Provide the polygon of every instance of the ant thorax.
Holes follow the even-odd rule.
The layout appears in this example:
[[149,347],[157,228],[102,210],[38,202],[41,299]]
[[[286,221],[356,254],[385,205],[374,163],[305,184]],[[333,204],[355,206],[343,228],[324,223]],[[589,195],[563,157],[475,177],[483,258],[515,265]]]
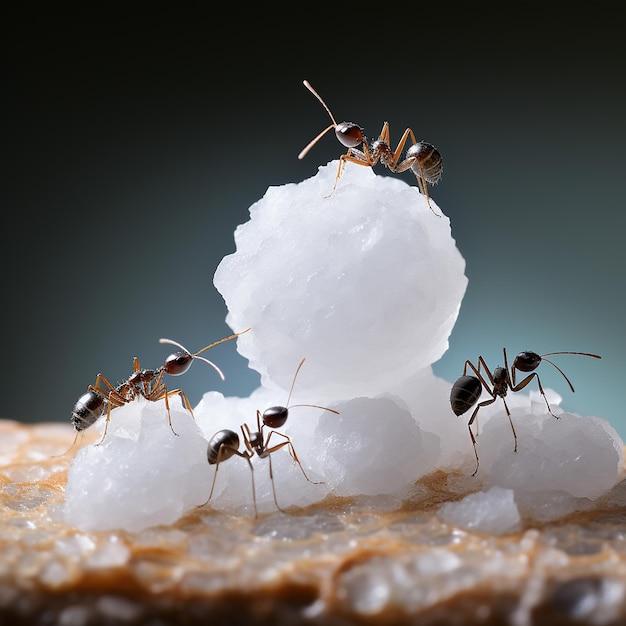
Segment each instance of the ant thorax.
[[495,394],[501,397],[507,396],[508,386],[508,373],[506,369],[502,367],[495,367],[493,375],[494,382],[493,389]]
[[393,155],[390,147],[385,141],[381,140],[377,140],[371,143],[371,150],[375,159],[380,159],[381,163],[385,165],[390,165]]
[[260,432],[251,432],[249,441],[252,448],[256,450],[263,451],[263,434]]

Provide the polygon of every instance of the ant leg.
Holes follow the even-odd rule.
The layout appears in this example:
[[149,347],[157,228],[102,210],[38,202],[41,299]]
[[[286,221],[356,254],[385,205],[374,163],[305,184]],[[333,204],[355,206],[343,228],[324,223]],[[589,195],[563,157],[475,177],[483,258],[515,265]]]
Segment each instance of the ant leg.
[[261,414],[259,410],[257,409],[256,413],[257,425],[257,432],[261,432]]
[[479,468],[479,459],[476,446],[476,439],[473,432],[471,427],[476,418],[480,408],[491,404],[495,402],[496,398],[494,397],[490,399],[478,404],[471,417],[468,423],[468,428],[473,447],[476,460],[476,466],[472,476],[476,476]]
[[256,519],[258,516],[258,512],[257,505],[255,484],[254,473],[254,468],[251,461],[251,454],[246,454],[242,453],[237,450],[236,453],[239,456],[246,459],[250,469],[251,473],[252,490],[253,498],[253,502],[255,517]]
[[[485,389],[492,397],[496,397],[493,392],[484,378],[480,371],[470,360],[466,360],[464,368],[464,375],[466,375],[468,365],[470,368],[478,378]],[[487,373],[493,385],[493,377],[491,373],[487,367]],[[483,357],[479,357],[479,364],[480,366],[480,361]],[[484,366],[486,369],[486,364]]]
[[425,196],[428,208],[433,212],[436,216],[441,217],[432,207],[430,200],[427,183],[422,167],[418,164],[419,171],[419,175],[416,174],[416,176],[421,193]]
[[493,375],[488,366],[485,360],[482,356],[478,356],[478,370],[480,371],[481,367],[481,365],[487,374],[492,385],[493,385],[494,381]]
[[370,155],[351,147],[346,154],[340,156],[340,160],[334,185],[332,191],[327,197],[331,197],[335,191],[338,183],[343,174],[346,162],[349,162],[368,167],[372,167],[374,163]]
[[[398,167],[398,162],[408,138],[410,136],[414,145],[418,143],[414,134],[411,128],[407,128],[404,132],[393,154],[392,161],[393,168]],[[405,171],[411,167],[415,161],[415,157],[406,159],[402,162],[403,169],[398,171]]]
[[286,444],[288,445],[288,449],[293,459],[298,465],[302,473],[306,480],[312,484],[324,484],[323,481],[314,481],[310,479],[306,473],[296,452],[290,437],[280,432],[276,431],[271,431],[268,436],[265,446],[269,444],[272,433],[282,437],[286,440],[284,443],[278,444],[278,447],[269,448],[269,450],[275,451]]
[[222,444],[217,452],[216,466],[210,491],[208,498],[204,503],[198,506],[198,508],[204,507],[209,503],[212,498],[216,481],[217,475],[219,468],[223,455],[223,450],[228,447]]
[[536,378],[540,392],[543,397],[547,407],[548,411],[555,419],[559,419],[559,416],[555,415],[552,411],[542,385],[539,377],[536,372],[531,374],[525,378],[516,385],[511,387],[511,391],[515,392],[519,391],[526,387],[534,378]]
[[172,432],[175,436],[179,436],[177,432],[174,429],[172,424],[170,408],[168,397],[171,393],[175,393],[180,390],[175,390],[172,392],[168,392],[166,388],[162,398],[156,400],[164,399],[167,412],[168,416],[168,423],[170,428]]
[[[94,385],[90,385],[89,389],[106,396],[108,394],[112,392],[115,395],[116,399],[122,403],[125,403],[125,400],[117,390],[103,374],[99,373],[96,377]],[[100,389],[103,383],[108,389]]]
[[503,401],[507,416],[508,417],[513,434],[514,438],[514,452],[517,453],[518,449],[518,440],[515,428],[512,419],[510,411],[506,402],[505,398],[503,397],[502,399]]
[[111,399],[111,394],[109,394],[107,405],[107,414],[105,422],[105,426],[103,434],[100,440],[95,446],[100,446],[104,442],[108,429],[108,427],[111,417],[112,404]]
[[269,473],[272,489],[273,498],[276,508],[282,513],[286,512],[279,506],[277,499],[274,480],[273,474],[272,461],[271,454],[268,454],[269,468]]
[[250,455],[254,454],[250,441],[251,436],[249,428],[246,424],[242,424],[241,428],[244,444],[247,450]]
[[137,372],[141,370],[139,358],[136,356],[134,357],[133,358],[133,372]]
[[383,141],[389,145],[390,143],[390,131],[389,122],[385,121],[379,135],[379,141]]
[[[168,392],[169,397],[176,395],[180,396],[183,406],[191,415],[195,419],[194,413],[188,398],[185,392],[182,389],[178,388]],[[171,425],[171,419],[170,421],[170,427]]]

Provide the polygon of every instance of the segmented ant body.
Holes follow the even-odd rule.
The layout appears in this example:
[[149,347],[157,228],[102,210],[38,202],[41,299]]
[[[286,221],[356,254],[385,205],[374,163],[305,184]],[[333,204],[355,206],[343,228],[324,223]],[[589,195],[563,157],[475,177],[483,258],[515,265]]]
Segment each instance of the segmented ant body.
[[[300,469],[305,479],[312,484],[321,484],[310,479],[304,469],[289,436],[276,430],[286,423],[291,409],[301,407],[315,408],[337,414],[335,410],[317,405],[305,404],[289,405],[298,374],[306,359],[302,359],[297,367],[288,396],[286,406],[272,406],[261,413],[258,409],[256,413],[256,431],[253,432],[247,424],[241,424],[241,430],[245,451],[240,451],[240,437],[236,432],[228,429],[220,430],[211,437],[208,444],[207,455],[208,463],[215,466],[215,471],[209,495],[205,505],[211,500],[214,492],[218,471],[221,463],[235,456],[245,459],[249,466],[251,473],[253,504],[256,518],[257,512],[256,493],[254,475],[254,469],[251,460],[254,455],[262,459],[268,458],[269,472],[274,503],[278,510],[283,511],[278,503],[275,487],[271,455],[281,449],[286,447],[294,461]],[[272,445],[272,437],[279,437],[283,439]],[[265,429],[270,430],[266,434]]]
[[[544,360],[558,370],[565,379],[572,392],[575,391],[571,381],[559,367],[546,357],[565,354],[586,356],[597,359],[602,358],[596,354],[577,352],[555,352],[542,355],[528,351],[521,352],[515,358],[509,372],[506,347],[503,351],[504,361],[504,367],[495,367],[492,373],[483,357],[479,355],[477,368],[469,359],[465,362],[463,375],[456,380],[451,390],[450,398],[451,408],[458,417],[470,410],[478,401],[484,388],[491,397],[477,405],[468,423],[468,428],[476,459],[476,466],[473,476],[478,472],[479,460],[476,444],[476,437],[472,429],[472,425],[477,419],[479,410],[483,407],[493,404],[498,398],[502,399],[514,437],[514,451],[517,452],[517,436],[508,406],[505,399],[508,391],[517,392],[523,389],[535,379],[540,392],[544,399],[548,411],[554,418],[559,419],[552,411],[546,396],[539,376],[535,371]],[[516,379],[516,371],[527,373],[533,372],[517,383]],[[468,366],[475,375],[467,375]],[[481,366],[484,370],[489,382],[484,377],[481,371]]]
[[177,435],[172,426],[169,401],[170,397],[178,395],[181,399],[185,408],[193,414],[191,405],[184,391],[180,388],[168,390],[164,376],[180,376],[188,371],[194,360],[202,361],[214,369],[224,381],[224,376],[218,365],[199,355],[218,345],[236,338],[243,333],[236,333],[212,343],[196,352],[191,352],[179,343],[170,339],[160,339],[160,343],[173,345],[180,348],[165,359],[163,365],[156,369],[142,369],[138,357],[133,358],[133,371],[127,379],[115,387],[102,372],[97,375],[94,384],[89,386],[87,392],[80,397],[73,408],[70,420],[77,434],[73,446],[79,434],[91,426],[106,413],[105,428],[100,443],[105,439],[112,410],[141,397],[154,402],[164,400],[168,416],[168,422],[173,433]]
[[[333,122],[313,139],[300,153],[297,158],[302,159],[319,140],[333,128],[339,142],[349,150],[341,156],[333,190],[342,176],[346,161],[362,166],[373,167],[379,162],[395,174],[411,170],[416,177],[420,191],[426,198],[429,208],[436,214],[431,205],[428,193],[428,184],[438,184],[443,172],[443,160],[441,154],[432,144],[417,140],[411,128],[405,130],[396,148],[392,150],[389,123],[385,121],[377,140],[369,143],[363,128],[352,122],[337,123],[329,108],[307,80],[302,82],[320,102]],[[402,160],[402,152],[409,137],[412,143]]]

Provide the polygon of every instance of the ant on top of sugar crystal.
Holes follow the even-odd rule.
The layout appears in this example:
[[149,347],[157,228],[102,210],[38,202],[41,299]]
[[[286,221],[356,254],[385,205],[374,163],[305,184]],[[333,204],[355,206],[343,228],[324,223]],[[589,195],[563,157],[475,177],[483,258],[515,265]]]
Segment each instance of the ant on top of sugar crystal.
[[72,411],[71,422],[77,433],[72,447],[76,442],[78,435],[92,425],[106,412],[106,419],[104,432],[98,446],[104,441],[113,409],[128,403],[137,398],[141,397],[154,402],[164,400],[168,415],[168,422],[173,433],[177,435],[172,426],[169,402],[169,397],[176,395],[180,396],[184,406],[193,415],[192,408],[186,395],[182,389],[168,390],[164,379],[165,375],[180,376],[188,371],[194,360],[201,360],[214,369],[224,381],[224,375],[218,366],[200,355],[218,345],[236,338],[243,333],[236,333],[214,342],[195,352],[191,352],[179,343],[170,339],[160,339],[160,343],[173,345],[181,349],[167,356],[162,366],[156,369],[142,369],[138,357],[133,357],[133,373],[125,380],[115,387],[102,372],[97,375],[94,384],[88,386],[88,391],[78,399]]
[[[443,172],[443,160],[439,151],[432,144],[422,141],[418,142],[411,128],[405,130],[395,150],[391,146],[389,122],[384,123],[378,139],[369,144],[364,129],[355,123],[345,121],[338,124],[328,106],[306,79],[303,84],[320,102],[333,122],[315,137],[299,154],[297,158],[302,159],[310,150],[329,130],[334,129],[337,138],[342,145],[348,148],[347,153],[341,156],[333,191],[342,175],[346,162],[351,162],[362,166],[373,167],[379,162],[395,173],[401,173],[410,169],[417,178],[419,189],[426,199],[430,209],[437,215],[431,206],[428,191],[428,183],[435,184],[439,182]],[[404,160],[401,160],[402,151],[410,136],[412,144],[407,151]]]
[[[504,367],[497,367],[491,372],[482,356],[478,356],[478,368],[470,360],[466,360],[462,376],[456,380],[451,390],[450,399],[451,407],[454,413],[459,416],[465,413],[477,403],[484,388],[491,397],[477,405],[468,423],[468,427],[476,459],[476,466],[473,476],[478,472],[479,464],[479,459],[476,446],[476,437],[471,428],[478,415],[480,408],[493,404],[498,397],[502,398],[514,437],[514,451],[517,452],[517,436],[505,398],[508,391],[517,392],[525,388],[535,378],[540,392],[544,399],[549,413],[558,420],[558,417],[552,411],[544,391],[540,378],[535,371],[543,361],[552,365],[564,377],[572,392],[576,391],[571,382],[559,366],[545,357],[565,354],[586,356],[596,359],[601,359],[599,355],[581,352],[553,352],[542,355],[529,351],[520,352],[515,358],[509,374],[509,370],[506,347],[503,351],[504,361]],[[523,372],[534,372],[516,383],[516,370]],[[486,381],[481,372],[481,365],[489,380],[490,384]],[[475,376],[467,375],[467,367],[472,370]]]
[[[246,460],[251,472],[253,503],[256,518],[257,514],[256,494],[254,478],[254,470],[251,459],[255,454],[260,458],[267,458],[274,503],[279,511],[284,511],[278,504],[274,481],[271,455],[282,448],[287,447],[292,459],[299,467],[305,479],[313,484],[322,484],[310,479],[306,473],[296,452],[290,437],[276,430],[284,425],[288,418],[290,409],[301,407],[316,408],[339,415],[339,411],[318,405],[305,404],[289,405],[298,374],[305,361],[303,357],[296,370],[287,399],[286,406],[273,406],[262,412],[256,411],[257,430],[253,433],[245,422],[241,427],[245,451],[239,451],[240,441],[239,436],[236,432],[226,429],[219,431],[209,439],[207,454],[208,464],[216,466],[211,488],[206,504],[212,499],[220,464],[234,456],[238,456]],[[284,440],[271,446],[272,436],[280,437]],[[270,429],[266,437],[264,432],[265,428]]]

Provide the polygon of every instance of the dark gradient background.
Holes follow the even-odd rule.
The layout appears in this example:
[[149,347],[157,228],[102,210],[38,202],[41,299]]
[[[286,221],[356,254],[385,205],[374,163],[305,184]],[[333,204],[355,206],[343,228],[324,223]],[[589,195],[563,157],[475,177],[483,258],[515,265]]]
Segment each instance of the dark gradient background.
[[[166,353],[156,338],[171,335],[194,349],[227,333],[224,303],[212,285],[213,271],[223,256],[233,251],[233,231],[267,187],[312,176],[319,165],[341,154],[331,135],[300,163],[297,152],[327,121],[319,105],[300,84],[305,76],[322,92],[338,118],[360,122],[373,136],[388,119],[395,139],[407,125],[440,148],[445,158],[445,176],[433,195],[452,220],[453,233],[466,260],[469,286],[448,352],[434,370],[451,379],[458,375],[464,359],[482,353],[495,365],[505,344],[512,351],[590,350],[604,354],[604,361],[561,359],[579,389],[568,395],[564,382],[546,366],[543,381],[563,393],[566,408],[607,417],[626,436],[624,407],[626,336],[624,329],[625,281],[626,50],[623,8],[596,4],[560,11],[524,4],[493,10],[447,6],[408,11],[404,5],[382,6],[373,15],[335,5],[320,19],[310,17],[302,5],[290,21],[240,7],[229,17],[153,13],[149,20],[105,15],[6,22],[9,46],[4,56],[4,158],[2,194],[2,386],[0,416],[25,420],[67,420],[73,403],[99,370],[117,381],[128,374],[134,353],[150,366],[158,365]],[[258,380],[230,345],[213,352],[228,376],[222,385],[204,368],[195,366],[183,382],[194,403],[211,386],[230,394],[247,394]]]

